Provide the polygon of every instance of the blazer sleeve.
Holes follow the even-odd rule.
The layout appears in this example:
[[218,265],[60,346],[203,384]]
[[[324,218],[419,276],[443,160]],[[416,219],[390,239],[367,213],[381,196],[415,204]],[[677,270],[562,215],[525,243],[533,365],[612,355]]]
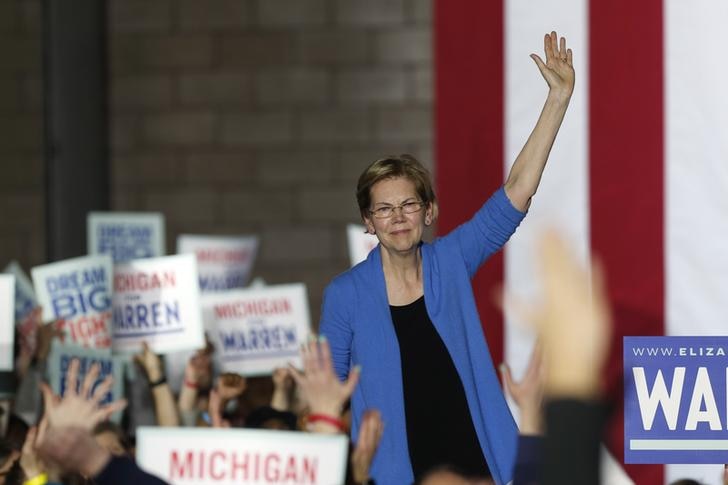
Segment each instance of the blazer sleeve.
[[527,213],[516,209],[509,200],[502,186],[488,200],[475,214],[470,220],[459,226],[443,238],[443,242],[452,246],[462,257],[471,278],[490,255],[501,249],[515,231]]

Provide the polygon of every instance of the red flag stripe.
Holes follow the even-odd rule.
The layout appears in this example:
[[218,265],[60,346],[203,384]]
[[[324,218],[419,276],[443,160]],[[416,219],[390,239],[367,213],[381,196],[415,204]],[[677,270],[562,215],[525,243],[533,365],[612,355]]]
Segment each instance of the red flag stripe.
[[[435,90],[436,170],[437,192],[440,200],[439,233],[444,234],[469,218],[503,181],[503,50],[503,1],[487,2],[471,0],[454,4],[447,0],[437,0],[435,4]],[[503,279],[503,257],[500,253],[493,256],[475,278],[474,289],[482,323],[495,365],[503,361],[503,317],[491,300],[492,291]]]
[[[590,161],[591,237],[593,253],[602,259],[607,271],[609,292],[615,307],[615,334],[613,355],[609,363],[608,376],[609,396],[614,398],[614,416],[609,428],[608,445],[620,461],[624,457],[622,366],[621,344],[623,335],[662,335],[664,331],[663,209],[663,0],[616,0],[608,2],[596,0],[590,2],[589,30],[590,46],[590,140],[589,157]],[[627,473],[640,485],[663,485],[663,467],[654,465],[626,466]]]

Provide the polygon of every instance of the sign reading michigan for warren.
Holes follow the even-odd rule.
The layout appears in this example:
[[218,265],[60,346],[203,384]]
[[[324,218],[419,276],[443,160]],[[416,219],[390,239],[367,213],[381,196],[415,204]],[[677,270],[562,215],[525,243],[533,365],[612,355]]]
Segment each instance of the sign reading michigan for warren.
[[163,256],[165,243],[164,216],[159,213],[134,213],[90,212],[87,218],[87,241],[89,254],[110,254],[115,264],[143,258]]
[[237,237],[229,236],[214,236],[180,235],[177,242],[177,252],[181,254],[186,253],[194,253],[197,259],[200,289],[203,293],[228,290],[235,288],[242,288],[247,284],[258,247],[258,238],[254,236],[241,236]]
[[116,266],[114,280],[112,333],[113,339],[113,351],[118,352],[138,352],[141,348],[144,341],[154,352],[163,353],[172,351],[196,349],[204,346],[204,342],[197,276],[196,263],[194,255],[179,255],[139,260]]
[[726,392],[728,377],[728,337],[624,337],[625,428],[625,463],[684,463],[705,464],[728,463],[728,396]]
[[310,334],[310,320],[305,285],[301,284],[290,284],[253,289],[235,290],[213,295],[208,295],[203,298],[203,310],[208,327],[213,329],[213,341],[224,371],[236,372],[246,375],[257,375],[270,374],[276,367],[286,367],[289,362],[300,366],[299,347]]
[[43,311],[43,320],[47,322],[56,320],[73,343],[92,348],[108,349],[111,345],[109,326],[111,311],[112,262],[109,255],[100,255],[75,258],[32,268],[31,272],[37,299]]

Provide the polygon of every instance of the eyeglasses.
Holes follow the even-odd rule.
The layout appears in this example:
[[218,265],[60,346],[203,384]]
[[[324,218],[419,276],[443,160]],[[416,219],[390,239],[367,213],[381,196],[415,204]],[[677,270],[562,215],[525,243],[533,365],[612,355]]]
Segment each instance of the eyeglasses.
[[396,209],[401,209],[402,213],[406,214],[410,214],[418,212],[422,209],[425,203],[420,201],[409,201],[397,206],[383,206],[368,212],[376,218],[383,219],[391,217],[394,213]]

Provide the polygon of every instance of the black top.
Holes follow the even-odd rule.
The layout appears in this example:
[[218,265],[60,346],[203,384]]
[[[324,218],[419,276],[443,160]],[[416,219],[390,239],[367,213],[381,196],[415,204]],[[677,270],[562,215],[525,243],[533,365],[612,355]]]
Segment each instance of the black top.
[[389,306],[400,349],[406,426],[410,459],[416,481],[428,470],[441,465],[453,466],[468,475],[479,476],[491,476],[477,437],[467,403],[463,386],[450,355],[427,313],[423,296],[414,302],[404,306]]

